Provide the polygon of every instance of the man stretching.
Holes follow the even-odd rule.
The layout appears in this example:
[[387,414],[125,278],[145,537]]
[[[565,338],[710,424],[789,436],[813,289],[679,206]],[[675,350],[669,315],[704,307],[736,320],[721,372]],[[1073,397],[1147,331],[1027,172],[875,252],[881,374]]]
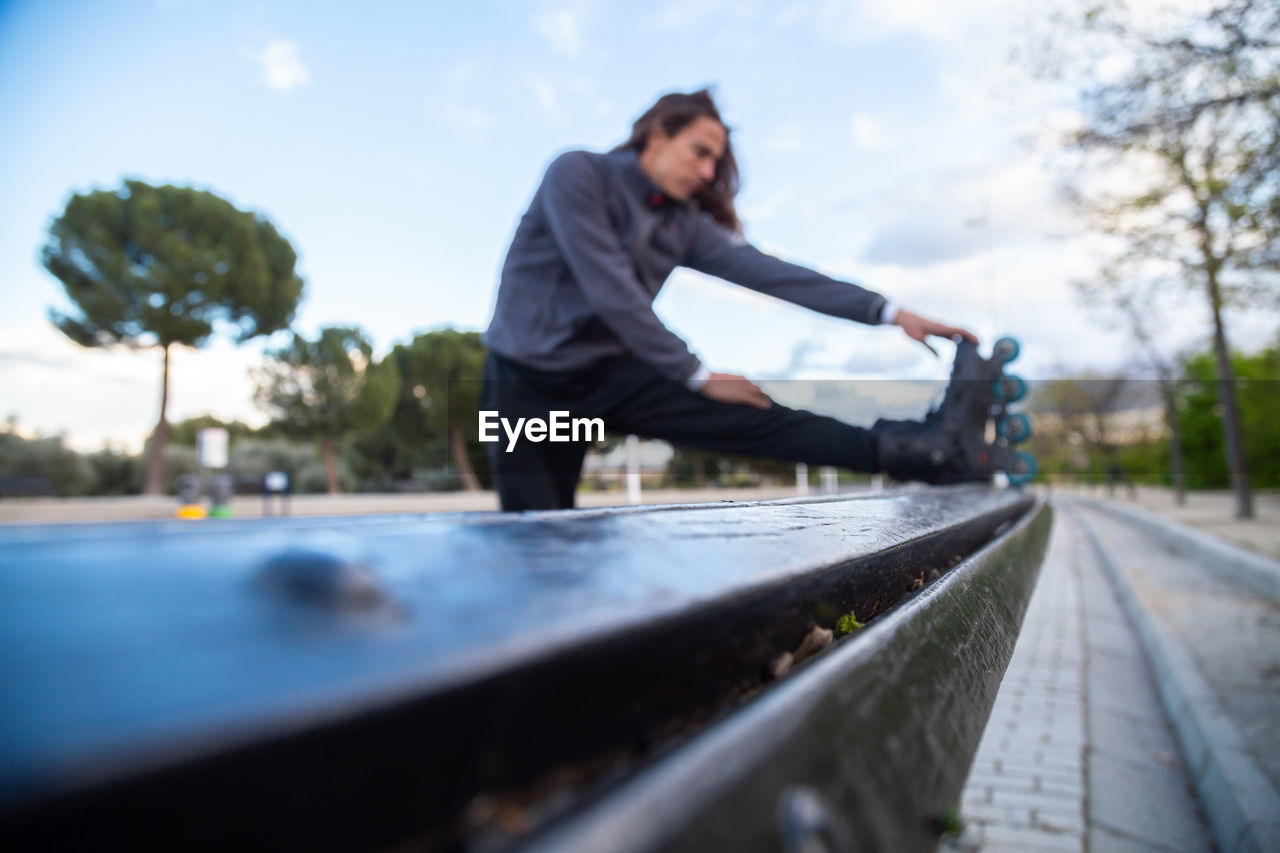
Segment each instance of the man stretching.
[[[674,267],[685,266],[817,311],[870,325],[892,323],[931,350],[927,336],[977,338],[969,331],[923,318],[866,289],[762,253],[744,240],[734,206],[739,180],[728,132],[708,91],[689,94],[665,94],[635,122],[630,139],[610,153],[572,151],[555,158],[517,228],[502,269],[494,316],[484,338],[489,350],[484,370],[481,407],[510,420],[547,417],[553,410],[602,420],[608,429],[717,452],[773,458],[937,482],[984,478],[935,423],[878,421],[870,430],[776,404],[744,376],[711,372],[655,314],[651,305]],[[587,444],[580,442],[501,442],[489,444],[492,472],[504,511],[572,507]]]

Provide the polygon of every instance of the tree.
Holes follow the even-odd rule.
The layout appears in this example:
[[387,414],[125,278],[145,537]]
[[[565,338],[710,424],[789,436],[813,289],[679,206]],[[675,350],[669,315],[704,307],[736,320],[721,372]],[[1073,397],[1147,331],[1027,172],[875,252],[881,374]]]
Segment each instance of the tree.
[[[1239,377],[1239,403],[1245,438],[1244,452],[1258,487],[1274,488],[1280,485],[1280,432],[1275,428],[1280,419],[1280,398],[1274,393],[1280,377],[1280,340],[1269,348],[1250,356],[1235,354],[1232,359],[1235,375]],[[1185,361],[1186,380],[1182,385],[1179,404],[1185,425],[1188,477],[1192,486],[1202,488],[1222,488],[1229,484],[1219,463],[1222,457],[1221,406],[1217,388],[1215,358],[1212,352],[1202,352]]]
[[62,436],[26,438],[13,431],[0,431],[0,477],[15,480],[19,491],[31,494],[50,493],[62,497],[82,495],[91,492],[93,484],[93,471],[83,457],[64,445]]
[[1046,440],[1064,440],[1069,444],[1085,448],[1107,459],[1115,458],[1116,443],[1113,433],[1113,416],[1125,406],[1133,385],[1126,377],[1116,375],[1104,377],[1090,374],[1077,377],[1065,377],[1049,380],[1039,384],[1030,399],[1028,408],[1035,413],[1049,416],[1049,420],[1041,419],[1050,428],[1045,431]]
[[159,347],[163,354],[160,415],[149,445],[145,490],[149,495],[163,493],[163,462],[168,435],[167,406],[171,349],[176,345],[202,347],[217,328],[225,328],[240,342],[286,328],[293,318],[304,284],[295,271],[296,255],[290,244],[265,217],[240,210],[213,193],[184,187],[154,186],[138,181],[126,181],[120,189],[73,195],[62,214],[51,225],[42,253],[43,264],[62,284],[76,311],[70,314],[51,309],[51,321],[74,342],[87,347]]
[[272,418],[279,432],[290,437],[319,441],[329,493],[338,493],[337,447],[340,440],[351,433],[381,425],[391,415],[400,383],[400,376],[394,358],[377,363],[372,360],[372,345],[359,329],[346,327],[325,327],[314,342],[295,333],[290,344],[270,354],[271,358],[258,374],[255,400]]
[[1084,15],[1083,28],[1091,44],[1109,46],[1120,65],[1091,61],[1082,101],[1084,125],[1071,142],[1084,155],[1103,155],[1111,165],[1125,168],[1125,187],[1083,192],[1082,199],[1101,230],[1124,244],[1123,261],[1146,264],[1148,273],[1201,290],[1211,317],[1225,447],[1238,517],[1252,517],[1253,504],[1223,309],[1233,304],[1277,305],[1280,266],[1280,76],[1280,5],[1256,0],[1226,0],[1203,17],[1140,23],[1119,3],[1094,6]]
[[143,476],[139,459],[121,450],[104,447],[103,449],[84,457],[92,472],[93,484],[90,493],[97,496],[115,496],[135,494]]
[[[1179,405],[1179,375],[1176,361],[1164,355],[1155,332],[1163,324],[1163,316],[1159,309],[1165,282],[1158,278],[1154,281],[1142,275],[1140,270],[1128,269],[1128,256],[1120,258],[1111,266],[1101,271],[1097,280],[1076,283],[1089,305],[1104,306],[1109,311],[1118,310],[1124,323],[1132,334],[1148,367],[1154,374],[1164,407],[1165,421],[1169,429],[1169,466],[1177,506],[1186,505],[1185,455],[1183,451],[1182,429]],[[1140,267],[1147,258],[1138,257],[1136,265]]]
[[417,401],[425,417],[427,429],[447,435],[450,454],[466,490],[478,490],[482,487],[470,459],[471,452],[479,452],[478,436],[473,448],[465,438],[477,423],[480,383],[486,351],[477,332],[462,331],[446,327],[417,335],[408,345],[400,345],[396,349],[404,371],[404,387]]

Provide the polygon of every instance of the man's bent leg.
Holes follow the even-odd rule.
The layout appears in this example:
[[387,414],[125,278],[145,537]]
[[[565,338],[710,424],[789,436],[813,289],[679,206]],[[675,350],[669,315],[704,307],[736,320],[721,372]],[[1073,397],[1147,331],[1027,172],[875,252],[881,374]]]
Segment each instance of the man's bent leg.
[[573,508],[585,449],[583,445],[520,442],[509,454],[504,445],[494,445],[489,448],[489,457],[494,484],[504,511],[559,509]]
[[[586,446],[583,442],[562,443],[545,440],[535,442],[520,434],[512,441],[503,427],[497,427],[498,440],[487,447],[493,481],[504,511],[559,509],[573,508]],[[548,419],[550,411],[569,407],[566,401],[551,393],[555,388],[544,387],[549,375],[529,369],[490,353],[486,360],[481,395],[481,409],[495,412],[513,428],[522,419],[535,418]]]

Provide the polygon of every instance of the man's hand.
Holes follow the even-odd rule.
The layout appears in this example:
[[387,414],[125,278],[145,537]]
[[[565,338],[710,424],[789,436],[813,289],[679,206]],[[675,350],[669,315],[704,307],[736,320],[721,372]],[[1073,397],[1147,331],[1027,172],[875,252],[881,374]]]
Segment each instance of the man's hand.
[[698,392],[711,399],[726,403],[748,405],[767,410],[772,404],[771,399],[756,385],[743,376],[723,373],[713,373]]
[[894,320],[894,324],[899,325],[909,337],[919,342],[927,348],[937,357],[939,353],[927,342],[926,337],[931,335],[949,338],[959,336],[964,338],[976,346],[979,340],[974,333],[965,329],[936,322],[900,308]]

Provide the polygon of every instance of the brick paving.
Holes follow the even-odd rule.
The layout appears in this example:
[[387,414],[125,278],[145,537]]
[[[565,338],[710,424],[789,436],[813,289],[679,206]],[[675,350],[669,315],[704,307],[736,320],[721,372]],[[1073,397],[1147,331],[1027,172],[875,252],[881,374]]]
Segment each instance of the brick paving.
[[960,808],[966,831],[942,846],[947,851],[1205,851],[1213,849],[1138,641],[1105,578],[1069,515],[1059,510],[1040,579],[964,790]]

